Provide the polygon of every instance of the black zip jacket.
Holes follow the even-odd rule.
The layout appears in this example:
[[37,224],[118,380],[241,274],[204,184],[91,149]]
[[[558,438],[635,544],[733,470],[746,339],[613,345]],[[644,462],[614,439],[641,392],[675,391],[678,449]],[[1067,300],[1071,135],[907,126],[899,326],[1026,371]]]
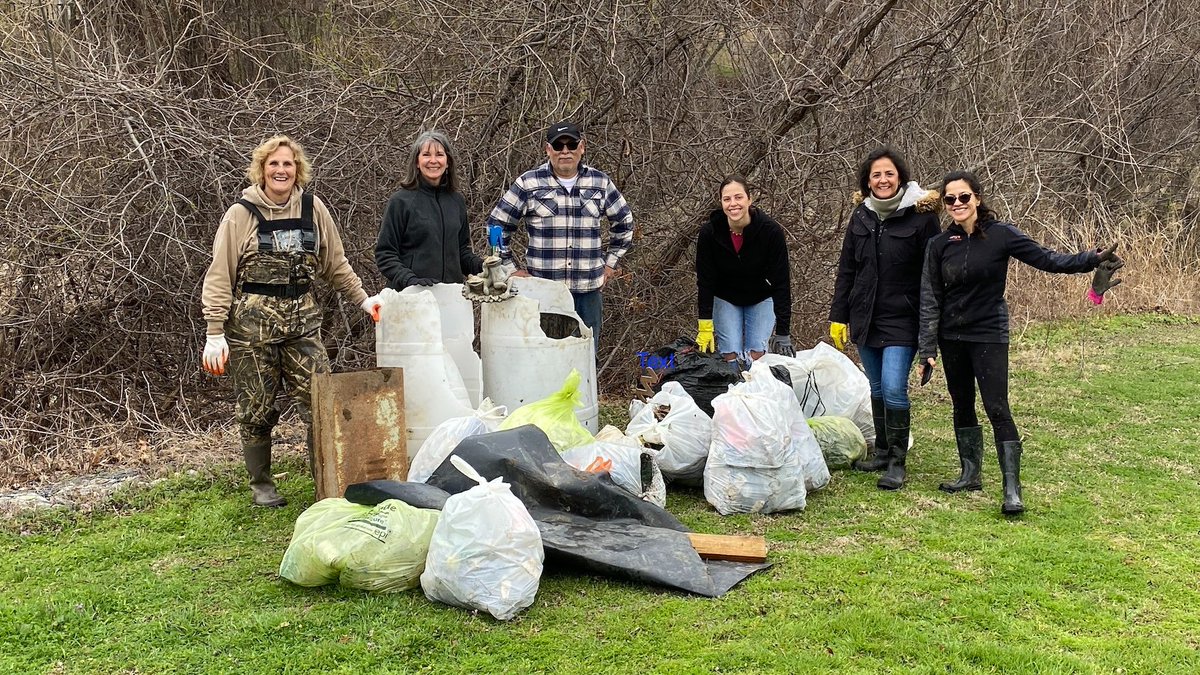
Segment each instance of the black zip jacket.
[[791,301],[788,251],[782,227],[759,209],[751,208],[751,221],[743,231],[743,244],[740,252],[734,252],[727,218],[721,209],[713,211],[708,222],[701,226],[697,241],[696,266],[698,293],[698,317],[703,320],[712,318],[714,296],[738,306],[751,306],[772,297],[776,320],[775,335],[790,335]]
[[416,190],[399,190],[391,196],[385,209],[375,251],[376,265],[390,289],[401,290],[410,284],[413,278],[426,277],[445,283],[462,283],[466,274],[482,272],[482,259],[471,251],[465,201],[460,193],[429,185],[422,181]]
[[957,223],[930,241],[925,257],[925,265],[922,277],[919,353],[922,360],[936,356],[939,339],[973,342],[1007,343],[1009,339],[1009,311],[1004,299],[1009,258],[1014,258],[1041,271],[1056,273],[1078,273],[1091,271],[1099,265],[1099,255],[1095,250],[1065,255],[1043,247],[1011,224],[995,220],[979,225],[970,237]]
[[941,231],[936,213],[940,206],[939,192],[921,190],[914,182],[906,187],[905,204],[911,192],[913,201],[901,207],[882,222],[874,211],[861,202],[851,214],[841,251],[829,317],[830,321],[849,325],[851,340],[857,344],[877,348],[896,346],[917,347],[921,274],[926,246],[929,240]]

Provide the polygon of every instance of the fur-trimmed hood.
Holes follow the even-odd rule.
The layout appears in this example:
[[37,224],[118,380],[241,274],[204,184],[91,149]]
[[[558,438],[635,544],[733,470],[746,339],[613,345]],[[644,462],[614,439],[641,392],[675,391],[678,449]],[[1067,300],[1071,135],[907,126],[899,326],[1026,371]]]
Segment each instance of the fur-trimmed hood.
[[[915,181],[910,181],[904,188],[904,195],[896,211],[912,206],[919,213],[940,213],[942,209],[941,193],[936,190],[925,190]],[[855,206],[861,205],[865,199],[860,191],[855,191],[852,198]]]

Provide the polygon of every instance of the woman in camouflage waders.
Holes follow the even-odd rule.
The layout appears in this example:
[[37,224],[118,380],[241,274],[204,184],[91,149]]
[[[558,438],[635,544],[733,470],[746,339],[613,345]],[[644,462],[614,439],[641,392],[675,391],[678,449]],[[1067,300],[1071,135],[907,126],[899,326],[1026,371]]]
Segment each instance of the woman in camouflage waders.
[[271,471],[271,432],[280,415],[274,403],[282,384],[290,391],[308,428],[309,461],[312,466],[311,379],[314,372],[328,372],[328,357],[320,336],[321,310],[314,297],[313,284],[318,277],[333,285],[345,298],[378,319],[379,296],[368,297],[359,278],[347,260],[337,227],[323,201],[304,189],[311,177],[311,166],[301,146],[286,136],[275,136],[256,148],[246,172],[250,184],[222,218],[213,243],[213,258],[203,282],[202,301],[207,334],[202,367],[213,376],[231,372],[236,396],[236,414],[254,505],[277,507],[287,503],[277,491]]

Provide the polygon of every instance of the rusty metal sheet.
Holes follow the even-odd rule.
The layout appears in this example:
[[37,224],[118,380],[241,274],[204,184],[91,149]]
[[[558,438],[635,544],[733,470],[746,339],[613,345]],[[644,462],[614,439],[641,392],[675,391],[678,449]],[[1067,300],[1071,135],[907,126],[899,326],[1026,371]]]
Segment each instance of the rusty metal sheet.
[[342,496],[348,485],[369,480],[381,479],[404,480],[408,471],[404,409],[403,372],[401,368],[379,368],[355,372],[315,374],[312,384],[314,452],[317,499]]

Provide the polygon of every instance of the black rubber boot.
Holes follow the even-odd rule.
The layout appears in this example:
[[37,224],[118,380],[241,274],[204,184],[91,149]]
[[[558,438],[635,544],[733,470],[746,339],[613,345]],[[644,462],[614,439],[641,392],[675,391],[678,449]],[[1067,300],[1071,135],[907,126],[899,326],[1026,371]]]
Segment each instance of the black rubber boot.
[[1007,441],[999,444],[997,452],[1003,477],[1003,484],[1004,496],[1002,508],[1002,513],[1006,515],[1018,515],[1024,512],[1025,508],[1022,500],[1022,489],[1020,481],[1020,461],[1023,448],[1021,441]]
[[939,489],[949,493],[953,493],[966,490],[977,491],[982,489],[980,474],[983,448],[982,426],[972,426],[974,427],[956,428],[955,432],[961,470],[960,475],[957,479],[951,482],[944,482],[939,485]]
[[278,494],[271,471],[271,443],[269,435],[265,437],[259,436],[243,439],[242,443],[244,460],[250,479],[250,486],[254,505],[269,507],[281,507],[287,504],[286,499]]
[[852,466],[855,470],[873,472],[886,470],[890,462],[890,455],[886,437],[885,414],[885,405],[882,399],[872,398],[871,403],[876,437],[872,453],[854,462]]
[[903,486],[906,475],[906,469],[905,465],[910,431],[910,409],[886,409],[886,435],[890,459],[886,472],[877,483],[877,488],[885,490],[897,490]]

